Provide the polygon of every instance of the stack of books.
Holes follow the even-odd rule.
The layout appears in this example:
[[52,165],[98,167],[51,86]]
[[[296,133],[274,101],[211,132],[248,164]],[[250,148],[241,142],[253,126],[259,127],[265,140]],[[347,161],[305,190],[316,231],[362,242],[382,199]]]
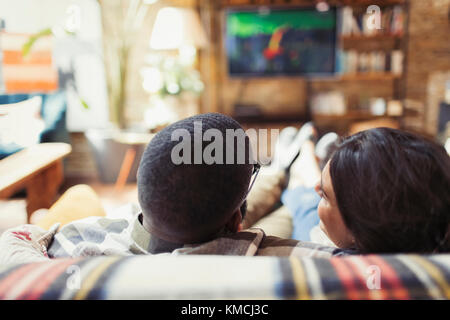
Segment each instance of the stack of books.
[[367,73],[389,73],[398,76],[402,74],[403,68],[403,59],[404,53],[400,50],[394,50],[390,52],[379,51],[365,52],[359,52],[355,50],[348,50],[346,51],[339,51],[337,57],[337,73],[344,74]]
[[368,6],[368,12],[362,13],[364,14],[355,15],[352,7],[348,6],[342,7],[339,11],[339,19],[338,28],[340,36],[371,36],[383,34],[388,35],[399,36],[403,35],[404,29],[404,23],[405,15],[402,7],[398,5],[395,6],[381,9],[378,7],[374,6],[372,11]]

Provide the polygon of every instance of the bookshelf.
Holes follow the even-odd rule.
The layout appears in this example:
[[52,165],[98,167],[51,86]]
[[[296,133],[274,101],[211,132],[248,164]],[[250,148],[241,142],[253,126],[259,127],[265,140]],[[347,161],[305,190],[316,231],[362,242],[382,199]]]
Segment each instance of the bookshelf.
[[[308,79],[308,93],[310,97],[323,94],[332,91],[340,93],[345,104],[346,112],[342,112],[342,105],[339,111],[328,110],[311,102],[309,106],[309,111],[313,120],[320,126],[322,124],[330,130],[345,132],[353,122],[374,120],[387,118],[396,122],[401,128],[403,109],[393,115],[389,114],[388,105],[390,101],[399,101],[403,99],[405,69],[406,35],[408,7],[406,1],[379,1],[349,0],[347,1],[338,1],[338,26],[337,45],[338,49],[336,62],[337,74],[332,77]],[[376,21],[371,18],[367,11],[367,7],[374,4],[380,7],[380,19]],[[371,101],[380,102],[380,98],[385,101],[385,113],[380,114],[379,107],[376,114],[371,112]],[[374,20],[379,23],[375,29],[368,28],[369,22],[373,24]],[[329,100],[330,106],[337,100]]]
[[[380,32],[364,33],[359,22],[359,32],[338,33],[336,39],[339,51],[352,50],[357,53],[380,52],[385,54],[386,63],[384,67],[374,62],[375,68],[365,68],[340,72],[333,75],[304,77],[306,76],[274,77],[249,77],[244,80],[246,90],[242,90],[242,81],[227,76],[223,37],[224,29],[224,13],[226,9],[254,8],[265,6],[269,8],[313,7],[317,4],[317,0],[227,0],[205,1],[211,8],[212,23],[210,32],[213,36],[214,46],[213,68],[207,69],[218,70],[212,77],[217,83],[214,102],[217,109],[221,112],[232,114],[237,101],[236,97],[240,95],[239,101],[248,106],[254,106],[260,109],[262,116],[258,118],[268,122],[281,121],[286,118],[297,118],[317,120],[318,124],[322,122],[342,128],[354,122],[367,120],[389,118],[402,123],[402,116],[372,114],[366,103],[372,98],[383,98],[387,101],[404,99],[405,68],[407,37],[408,7],[409,0],[325,0],[329,5],[340,10],[347,6],[351,8],[353,14],[359,18],[365,13],[368,6],[373,5],[379,6],[383,12],[400,5],[403,15],[402,32],[388,32],[384,29]],[[346,100],[347,112],[331,112],[320,114],[312,112],[312,101],[315,94],[340,91]],[[391,70],[389,56],[394,50],[404,55],[397,65],[401,70]],[[382,23],[387,21],[386,16]]]
[[347,42],[358,41],[371,41],[392,40],[397,40],[402,38],[402,35],[388,34],[377,34],[373,35],[344,35],[340,36],[340,40]]
[[317,118],[321,120],[334,121],[338,120],[353,121],[363,121],[379,119],[388,118],[397,119],[401,117],[399,116],[381,115],[376,115],[369,113],[371,112],[363,111],[352,111],[350,112],[345,113],[347,114],[339,115],[318,115]]

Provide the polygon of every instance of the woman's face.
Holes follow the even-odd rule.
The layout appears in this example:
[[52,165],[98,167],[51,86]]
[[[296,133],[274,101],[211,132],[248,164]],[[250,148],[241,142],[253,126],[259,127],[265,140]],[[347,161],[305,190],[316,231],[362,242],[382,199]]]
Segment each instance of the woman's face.
[[318,213],[320,220],[320,227],[324,232],[337,247],[344,248],[351,248],[354,244],[354,240],[352,235],[345,225],[338,207],[333,188],[329,168],[329,161],[322,171],[321,180],[315,185],[315,190],[321,198],[318,207]]

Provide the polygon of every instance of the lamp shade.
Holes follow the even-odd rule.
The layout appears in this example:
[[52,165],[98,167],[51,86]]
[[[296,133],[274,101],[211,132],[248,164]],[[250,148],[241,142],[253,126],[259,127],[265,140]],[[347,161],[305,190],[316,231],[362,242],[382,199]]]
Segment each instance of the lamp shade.
[[197,12],[189,8],[164,7],[158,11],[150,41],[150,46],[152,49],[163,50],[178,49],[184,46],[193,46],[197,48],[204,48],[207,44],[207,38],[204,30],[202,26]]

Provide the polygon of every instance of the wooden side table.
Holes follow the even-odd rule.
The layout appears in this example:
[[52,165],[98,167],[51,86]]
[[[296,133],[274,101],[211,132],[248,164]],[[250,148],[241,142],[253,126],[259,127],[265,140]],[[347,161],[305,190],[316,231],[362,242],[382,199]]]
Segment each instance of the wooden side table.
[[71,145],[64,143],[43,143],[25,149],[14,154],[0,161],[0,199],[7,199],[17,192],[25,188],[27,193],[27,221],[29,222],[32,213],[36,210],[42,208],[49,208],[53,203],[59,188],[63,181],[63,168],[62,159],[71,152]]

